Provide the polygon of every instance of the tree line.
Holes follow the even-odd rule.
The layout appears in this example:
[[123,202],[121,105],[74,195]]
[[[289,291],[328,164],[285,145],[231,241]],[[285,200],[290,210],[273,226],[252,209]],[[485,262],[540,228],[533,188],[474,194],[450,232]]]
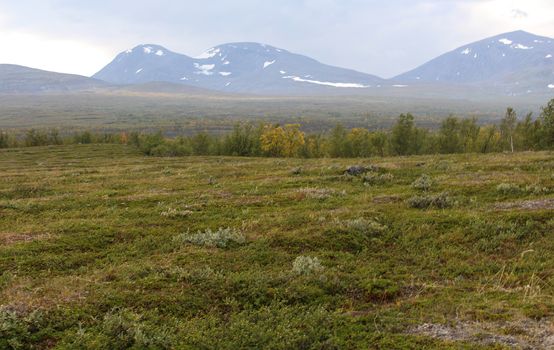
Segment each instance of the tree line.
[[142,134],[137,132],[114,134],[99,134],[86,131],[62,138],[57,130],[44,131],[30,130],[22,137],[18,138],[5,132],[0,132],[0,148],[68,144],[107,143],[117,143],[133,145],[146,155],[153,156],[221,155],[236,156],[300,157],[309,158],[332,157],[345,157],[398,156],[428,154],[481,153],[526,151],[554,149],[554,98],[543,108],[539,117],[535,119],[529,114],[519,120],[513,108],[508,108],[505,116],[498,125],[479,125],[476,118],[459,118],[451,116],[443,120],[438,131],[417,127],[413,114],[401,114],[391,129],[373,131],[363,128],[346,129],[340,124],[328,132],[307,134],[302,131],[299,124],[276,125],[270,124],[237,124],[232,131],[224,135],[212,135],[204,132],[191,136],[181,136],[173,138],[165,138],[161,132],[150,134]]

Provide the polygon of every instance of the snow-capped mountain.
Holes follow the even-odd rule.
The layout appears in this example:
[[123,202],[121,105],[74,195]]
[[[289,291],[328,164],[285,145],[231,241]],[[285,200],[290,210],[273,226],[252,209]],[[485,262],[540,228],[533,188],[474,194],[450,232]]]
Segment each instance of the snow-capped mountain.
[[375,76],[346,69],[329,66],[310,58],[267,45],[255,43],[232,43],[213,47],[195,58],[172,52],[158,45],[141,45],[120,54],[108,65],[93,77],[115,84],[132,84],[156,81],[178,83],[221,91],[248,93],[295,93],[320,89],[344,89],[349,90],[370,88],[382,83],[383,79]]
[[524,31],[517,31],[503,34],[460,47],[436,58],[413,70],[399,76],[393,79],[407,84],[416,83],[477,84],[483,86],[489,86],[507,94],[518,94],[552,90],[554,93],[554,39],[535,35]]

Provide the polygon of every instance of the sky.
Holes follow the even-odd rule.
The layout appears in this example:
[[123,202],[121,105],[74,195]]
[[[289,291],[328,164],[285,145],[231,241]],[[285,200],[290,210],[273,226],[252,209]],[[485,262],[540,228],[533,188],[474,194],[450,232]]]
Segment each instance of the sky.
[[312,57],[324,63],[352,69],[388,78],[412,69],[441,54],[474,41],[502,33],[521,29],[543,36],[554,37],[554,0],[278,0],[5,0],[0,0],[0,63],[18,64],[47,70],[91,76],[110,62],[118,53],[141,44],[157,44],[179,53],[195,56],[216,45],[231,42],[260,42]]

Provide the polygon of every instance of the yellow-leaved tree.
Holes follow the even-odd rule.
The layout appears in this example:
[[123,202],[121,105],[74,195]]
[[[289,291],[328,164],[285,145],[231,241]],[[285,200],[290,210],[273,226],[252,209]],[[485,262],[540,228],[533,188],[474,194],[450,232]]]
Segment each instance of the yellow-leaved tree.
[[266,125],[260,138],[261,146],[262,151],[271,156],[280,157],[292,157],[297,156],[300,150],[305,143],[305,134],[300,129],[300,124],[287,124],[283,127],[278,125]]

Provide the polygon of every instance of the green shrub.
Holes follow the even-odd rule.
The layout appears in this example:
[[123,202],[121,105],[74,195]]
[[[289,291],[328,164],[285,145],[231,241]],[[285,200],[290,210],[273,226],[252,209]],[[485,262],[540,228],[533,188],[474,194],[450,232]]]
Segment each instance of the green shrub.
[[175,238],[176,241],[182,243],[190,243],[195,245],[208,247],[227,248],[236,245],[242,245],[246,243],[246,238],[242,231],[237,229],[225,228],[220,228],[216,231],[208,229],[203,232],[199,232],[196,234],[185,233],[180,235]]
[[16,312],[6,307],[0,306],[0,349],[23,349],[27,348],[27,345],[33,341],[33,334],[36,333],[40,330],[42,321],[42,314],[38,311],[25,315],[20,315]]
[[68,343],[60,344],[62,348],[75,349],[131,349],[170,349],[175,347],[173,336],[167,329],[148,324],[141,315],[129,310],[116,308],[106,314],[100,323],[88,329],[79,329],[76,334]]
[[384,302],[392,300],[397,297],[400,293],[400,289],[396,283],[387,279],[374,279],[362,283],[362,287],[366,295],[369,299],[373,301]]
[[341,315],[328,311],[321,307],[309,307],[287,306],[279,304],[273,304],[256,309],[249,309],[236,313],[231,314],[222,321],[220,315],[209,315],[205,317],[196,319],[185,324],[188,333],[184,348],[197,349],[291,349],[330,349],[353,348],[357,347],[341,340],[337,334],[342,331],[348,331]]

